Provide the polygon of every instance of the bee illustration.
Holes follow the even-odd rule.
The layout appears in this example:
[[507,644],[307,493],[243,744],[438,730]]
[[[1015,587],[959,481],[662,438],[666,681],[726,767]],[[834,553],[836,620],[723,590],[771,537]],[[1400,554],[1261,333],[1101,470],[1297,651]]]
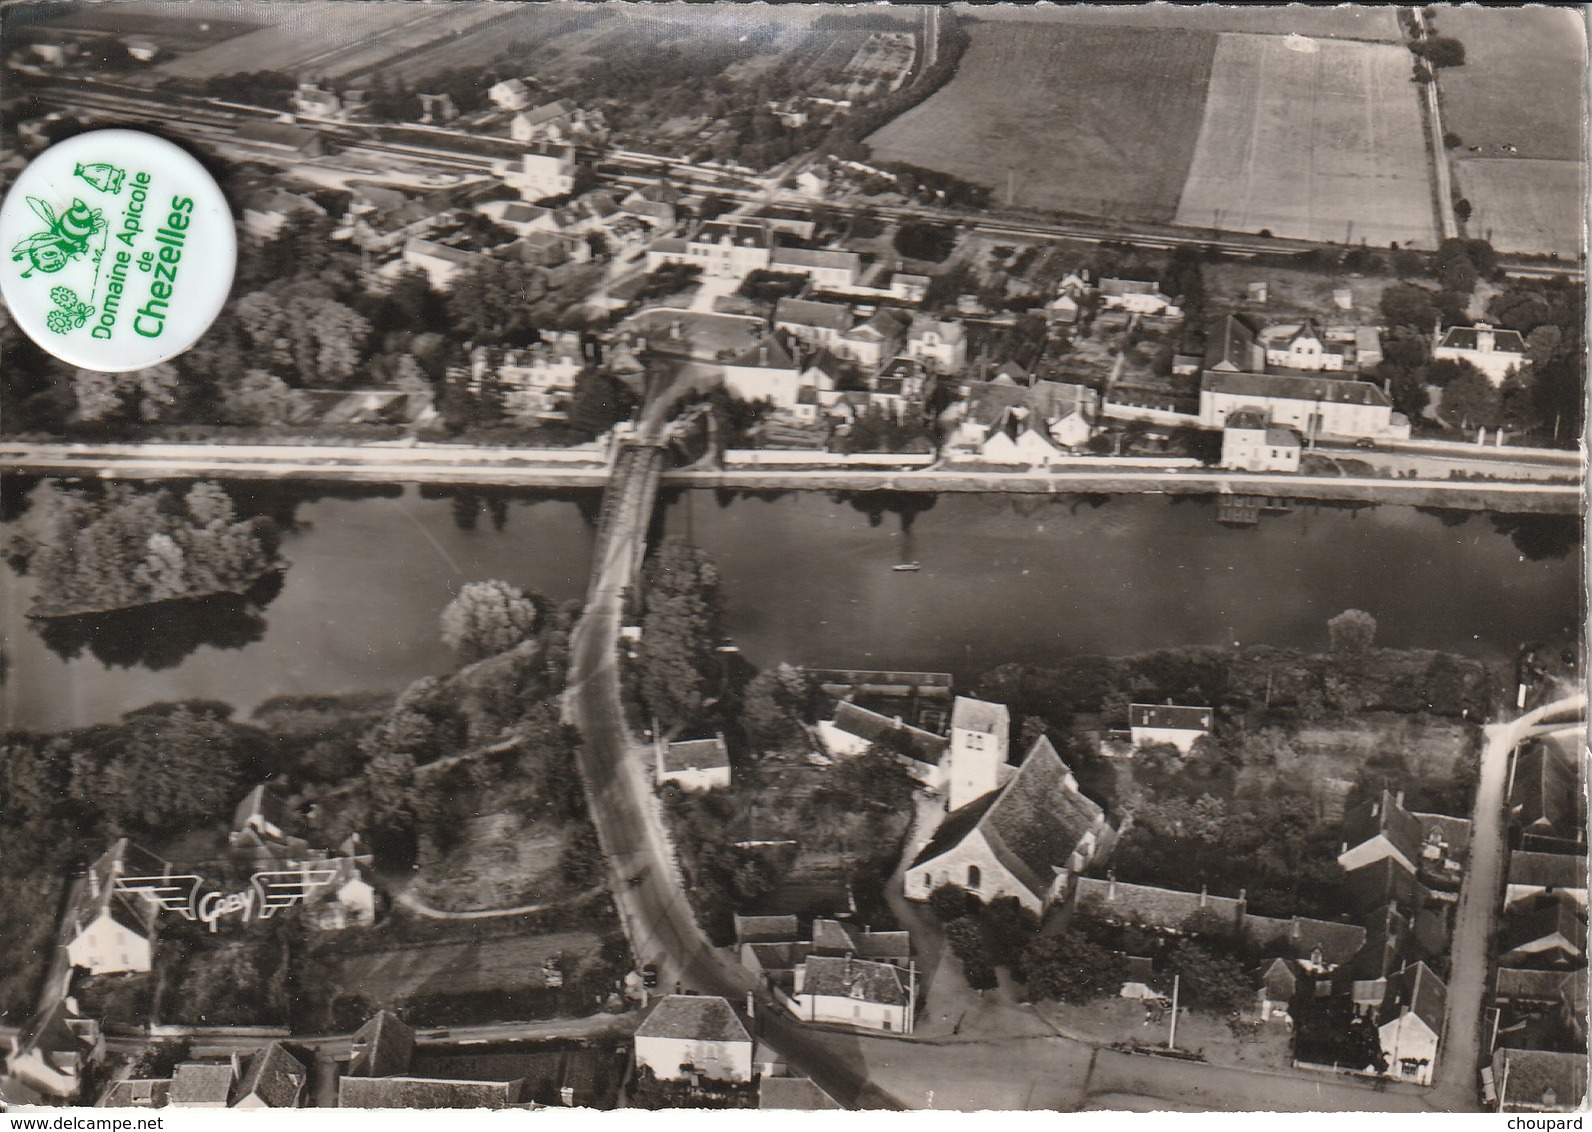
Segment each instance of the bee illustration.
[[62,286],[53,287],[50,293],[52,300],[59,309],[50,311],[45,319],[48,328],[58,334],[65,334],[82,327],[93,314],[96,308],[81,301],[72,289]]
[[20,241],[12,247],[13,262],[27,258],[31,265],[22,277],[27,279],[35,270],[47,273],[59,272],[73,259],[87,252],[89,239],[107,226],[101,209],[92,209],[80,199],[74,199],[70,207],[57,217],[51,206],[38,198],[27,197],[28,204],[35,214],[48,225],[46,229]]

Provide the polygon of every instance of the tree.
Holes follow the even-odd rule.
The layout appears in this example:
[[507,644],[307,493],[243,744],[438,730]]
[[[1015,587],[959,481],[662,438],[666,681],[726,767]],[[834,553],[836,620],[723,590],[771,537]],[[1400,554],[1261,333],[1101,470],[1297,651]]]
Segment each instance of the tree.
[[1015,972],[1026,984],[1031,998],[1076,1003],[1085,1003],[1118,990],[1122,981],[1123,967],[1120,956],[1090,941],[1075,928],[1069,928],[1059,934],[1042,938],[1031,943],[1023,950],[1020,972]]
[[1348,609],[1328,620],[1331,651],[1335,654],[1348,657],[1362,657],[1372,647],[1377,629],[1377,622],[1371,614],[1359,609]]
[[842,759],[829,774],[830,788],[872,808],[896,811],[909,805],[913,789],[913,779],[895,754],[877,745],[858,755]]
[[801,743],[805,738],[803,722],[808,695],[807,683],[800,670],[786,663],[762,671],[748,683],[742,699],[742,724],[749,740],[758,748],[765,750],[783,750]]
[[684,726],[700,716],[709,687],[707,679],[719,635],[718,572],[709,555],[675,538],[665,541],[644,572],[642,596],[644,602],[643,633],[638,659],[639,692],[648,709],[665,727]]
[[1242,963],[1234,957],[1216,952],[1201,943],[1189,942],[1175,950],[1169,960],[1169,967],[1180,979],[1180,996],[1193,1007],[1216,1013],[1227,1014],[1244,1011],[1253,1000],[1254,994],[1249,975]]
[[153,422],[168,416],[176,402],[181,380],[173,365],[162,363],[152,367],[120,373],[107,373],[80,369],[74,374],[73,389],[77,401],[79,418],[86,421],[112,420],[132,411],[140,421]]
[[246,426],[275,426],[291,423],[308,415],[310,408],[310,397],[268,372],[257,368],[245,372],[239,383],[222,391],[222,417],[229,423]]
[[530,638],[537,625],[536,604],[515,586],[500,580],[466,583],[441,614],[441,633],[444,643],[458,652],[467,662],[502,653]]
[[588,370],[578,378],[568,412],[569,426],[593,439],[609,431],[616,423],[630,419],[638,402],[633,392],[622,382],[610,373]]
[[1443,240],[1434,258],[1434,273],[1442,289],[1465,295],[1472,293],[1478,280],[1478,272],[1470,257],[1469,247],[1466,241],[1455,238]]
[[1500,423],[1502,405],[1499,391],[1486,376],[1472,367],[1473,372],[1464,374],[1452,381],[1444,388],[1440,403],[1440,410],[1444,418],[1451,424],[1466,430],[1479,427],[1492,427]]
[[161,715],[140,715],[128,721],[115,747],[80,751],[73,755],[71,794],[75,800],[98,808],[120,828],[170,833],[223,818],[236,801],[239,772],[238,751],[234,727],[212,715],[181,706]]
[[966,916],[972,907],[974,902],[965,888],[952,884],[942,884],[932,890],[929,900],[930,908],[942,922],[949,923]]
[[1438,68],[1452,67],[1464,65],[1467,56],[1462,41],[1451,37],[1432,36],[1426,39],[1413,41],[1410,46],[1411,51],[1428,62],[1431,67]]
[[1473,375],[1482,376],[1479,370],[1469,360],[1444,358],[1429,361],[1423,369],[1421,375],[1426,384],[1446,388],[1458,379]]
[[1455,217],[1461,223],[1468,222],[1473,212],[1473,206],[1467,197],[1459,196],[1453,202]]
[[1380,302],[1380,308],[1385,319],[1393,325],[1410,327],[1424,334],[1430,331],[1437,316],[1437,308],[1433,294],[1429,289],[1408,283],[1392,283],[1384,289]]

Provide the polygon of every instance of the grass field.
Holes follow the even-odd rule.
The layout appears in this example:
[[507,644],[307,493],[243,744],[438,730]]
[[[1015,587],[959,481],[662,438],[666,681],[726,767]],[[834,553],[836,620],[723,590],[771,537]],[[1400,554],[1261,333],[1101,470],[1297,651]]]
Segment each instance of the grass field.
[[1463,66],[1440,71],[1439,80],[1446,129],[1458,134],[1466,146],[1482,146],[1482,156],[1495,156],[1499,145],[1515,145],[1520,157],[1582,161],[1586,140],[1586,38],[1581,15],[1571,8],[1537,7],[1502,9],[1439,7],[1435,21],[1440,34],[1456,37],[1465,44],[1467,61]]
[[1177,211],[1178,223],[1246,232],[1269,230],[1277,236],[1338,241],[1435,245],[1430,179],[1416,89],[1409,81],[1409,55],[1402,47],[1328,40],[1294,41],[1283,37],[1225,34],[1220,37],[1197,147]]
[[[157,65],[157,70],[171,77],[201,79],[220,74],[273,70],[295,73],[301,67],[315,74],[323,73],[315,64],[340,49],[394,33],[401,26],[431,15],[406,4],[340,4],[317,0],[304,4],[287,0],[263,0],[247,7],[248,18],[264,27]],[[197,0],[184,6],[184,14],[192,18],[237,18],[239,6],[219,0]]]
[[997,188],[1002,200],[1010,169],[1016,176],[1016,204],[1091,215],[1161,221],[1172,218],[1191,158],[1217,38],[1209,33],[1164,29],[980,21],[970,25],[971,43],[953,80],[932,97],[868,138],[876,159],[906,161]]
[[1584,206],[1586,182],[1583,166],[1577,161],[1510,158],[1467,158],[1456,162],[1460,192],[1473,203],[1473,214],[1466,227],[1470,235],[1486,237],[1498,251],[1510,253],[1556,254],[1573,260],[1583,249],[1585,240]]
[[960,15],[984,21],[1161,28],[1211,32],[1247,32],[1259,34],[1298,34],[1306,36],[1398,42],[1401,36],[1392,8],[1358,5],[1328,7],[1237,5],[1156,4],[1152,5],[1081,5],[1034,7],[1013,5],[996,7],[956,5]]

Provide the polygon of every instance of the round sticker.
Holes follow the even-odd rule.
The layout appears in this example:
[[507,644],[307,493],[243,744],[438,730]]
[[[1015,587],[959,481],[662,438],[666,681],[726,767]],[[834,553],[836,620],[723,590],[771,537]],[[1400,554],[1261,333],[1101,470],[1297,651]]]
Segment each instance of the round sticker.
[[72,365],[97,371],[122,372],[156,365],[187,350],[215,320],[230,290],[236,262],[236,241],[230,208],[214,180],[194,158],[174,144],[146,133],[120,129],[92,131],[64,141],[39,154],[22,172],[0,208],[0,245],[11,249],[0,276],[0,292],[18,325],[42,348]]

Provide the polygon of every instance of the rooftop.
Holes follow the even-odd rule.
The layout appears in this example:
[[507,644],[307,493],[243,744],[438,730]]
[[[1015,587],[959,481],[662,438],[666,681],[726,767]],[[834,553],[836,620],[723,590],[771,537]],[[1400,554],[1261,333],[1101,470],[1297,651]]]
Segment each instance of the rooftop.
[[759,1087],[759,1108],[767,1110],[786,1110],[805,1111],[838,1110],[842,1107],[810,1079],[794,1077],[762,1077]]
[[339,1078],[338,1107],[369,1109],[389,1108],[426,1109],[502,1109],[521,1102],[522,1081],[475,1081],[414,1077],[395,1077],[373,1078],[344,1076]]
[[1290,400],[1369,406],[1386,406],[1390,403],[1380,387],[1365,382],[1326,377],[1262,374],[1207,370],[1202,380],[1202,390],[1214,393],[1247,397],[1267,397]]
[[1418,1017],[1436,1034],[1441,1036],[1445,1029],[1448,994],[1446,984],[1423,962],[1417,962],[1389,976],[1387,980],[1387,995],[1380,1018],[1384,1024],[1399,1016],[1402,1008],[1407,1006],[1410,1012]]
[[1444,331],[1439,342],[1439,347],[1473,352],[1480,351],[1479,335],[1489,331],[1494,339],[1491,352],[1524,355],[1526,344],[1518,332],[1508,329],[1496,329],[1482,322],[1472,327],[1460,326],[1450,327]]
[[1586,891],[1588,864],[1586,856],[1549,853],[1515,851],[1510,854],[1508,870],[1508,884],[1532,887],[1552,888],[1570,891]]
[[1146,728],[1208,732],[1213,722],[1213,712],[1210,707],[1174,705],[1131,704],[1130,709],[1130,725],[1135,728]]
[[1499,1101],[1502,1106],[1514,1106],[1522,1109],[1551,1107],[1574,1111],[1584,1106],[1587,1094],[1588,1067],[1586,1055],[1580,1054],[1533,1050],[1500,1048],[1493,1054],[1493,1078],[1500,1092]]
[[369,1019],[352,1037],[349,1071],[350,1076],[383,1077],[404,1073],[409,1067],[415,1043],[415,1031],[390,1012],[383,1009]]
[[721,735],[713,738],[668,742],[662,756],[662,765],[666,772],[691,770],[713,769],[730,766],[729,752]]
[[831,723],[836,729],[873,743],[880,743],[895,735],[904,739],[911,757],[923,762],[938,764],[949,744],[947,739],[906,724],[899,720],[846,701],[837,705]]
[[668,995],[661,1000],[636,1031],[636,1037],[677,1038],[704,1041],[730,1041],[751,1043],[751,1036],[727,1000],[718,996]]
[[1413,867],[1418,861],[1425,834],[1418,819],[1405,809],[1391,792],[1384,790],[1380,797],[1368,800],[1345,814],[1342,823],[1342,841],[1351,849],[1384,834],[1390,844],[1399,851]]
[[841,997],[890,1006],[906,1006],[908,999],[907,980],[904,973],[893,964],[877,962],[845,956],[810,955],[805,962],[799,993],[810,996]]
[[238,1097],[257,1096],[268,1108],[294,1108],[299,1102],[308,1078],[307,1068],[278,1041],[273,1041],[252,1056],[238,1089]]
[[1089,900],[1093,912],[1111,919],[1165,931],[1189,931],[1199,927],[1227,924],[1237,927],[1243,904],[1237,899],[1187,891],[1125,883],[1109,879],[1079,877],[1076,882],[1076,899],[1080,905]]
[[775,268],[782,266],[845,270],[855,274],[861,271],[861,257],[855,252],[776,247],[772,252],[771,263]]
[[792,298],[782,298],[776,303],[774,317],[775,323],[788,323],[793,325],[817,327],[843,332],[852,326],[852,315],[850,309],[842,305]]
[[1007,705],[978,700],[969,697],[957,696],[954,702],[951,721],[952,730],[975,731],[1003,736],[1010,728],[1010,715]]
[[769,915],[765,916],[733,914],[733,921],[737,944],[755,942],[785,942],[797,940],[799,932],[798,918],[794,915]]
[[173,1073],[169,1095],[170,1103],[175,1106],[192,1105],[209,1105],[226,1106],[230,1101],[235,1080],[233,1066],[229,1063],[208,1063],[186,1062],[176,1066]]

